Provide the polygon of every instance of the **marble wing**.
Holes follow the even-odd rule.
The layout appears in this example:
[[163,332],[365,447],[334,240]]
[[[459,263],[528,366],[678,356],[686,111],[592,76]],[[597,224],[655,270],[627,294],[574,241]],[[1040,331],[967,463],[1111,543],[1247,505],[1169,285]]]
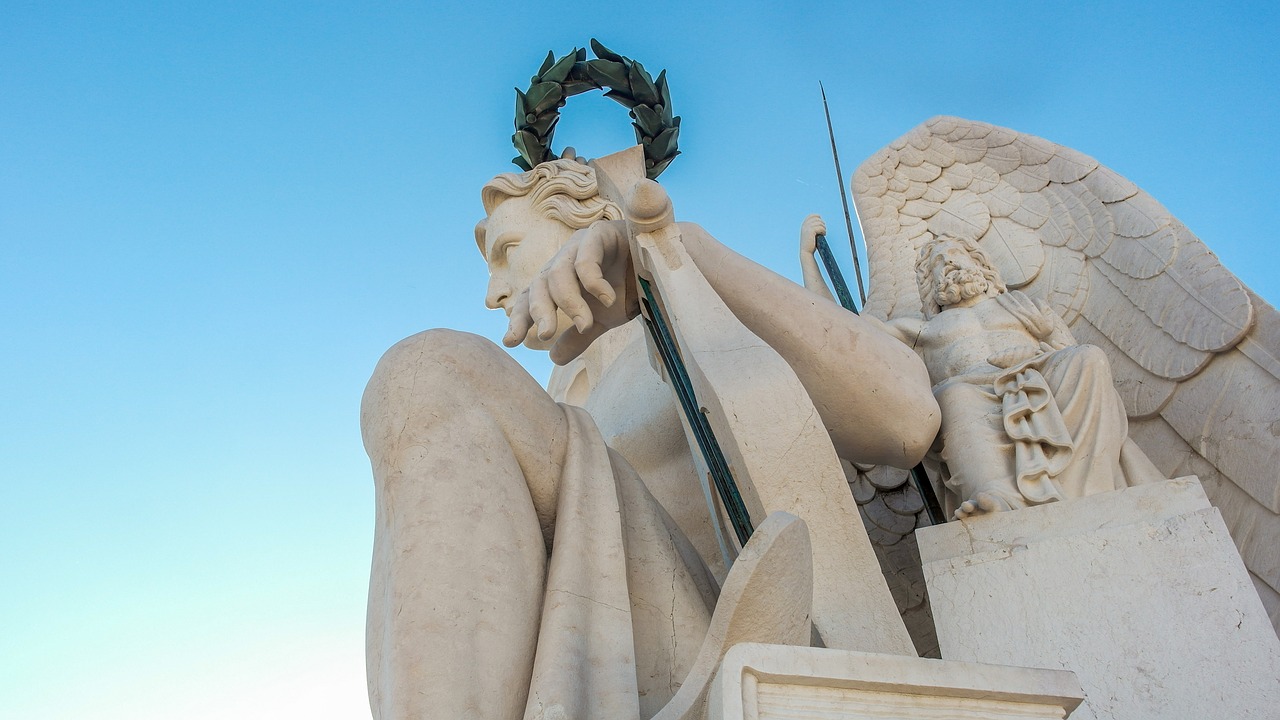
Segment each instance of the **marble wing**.
[[[1220,509],[1274,624],[1280,627],[1280,429],[1280,313],[1245,287],[1196,236],[1146,192],[1089,156],[1040,138],[980,122],[945,116],[930,119],[866,160],[851,181],[869,253],[871,286],[865,312],[883,319],[922,315],[913,266],[920,247],[938,233],[973,237],[990,254],[1008,285],[1049,303],[1065,318],[1079,342],[1097,345],[1107,352],[1130,419],[1130,435],[1168,477],[1198,474],[1212,502]],[[864,513],[877,504],[862,488]]]

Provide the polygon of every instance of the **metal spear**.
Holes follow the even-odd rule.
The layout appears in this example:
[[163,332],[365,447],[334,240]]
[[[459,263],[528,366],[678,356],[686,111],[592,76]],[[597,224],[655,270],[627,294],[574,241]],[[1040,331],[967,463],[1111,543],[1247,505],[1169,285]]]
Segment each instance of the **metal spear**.
[[861,302],[864,306],[866,302],[866,296],[860,263],[858,250],[856,244],[846,188],[844,182],[836,145],[832,123],[825,91],[820,81],[820,86],[836,172],[852,254],[853,264]]

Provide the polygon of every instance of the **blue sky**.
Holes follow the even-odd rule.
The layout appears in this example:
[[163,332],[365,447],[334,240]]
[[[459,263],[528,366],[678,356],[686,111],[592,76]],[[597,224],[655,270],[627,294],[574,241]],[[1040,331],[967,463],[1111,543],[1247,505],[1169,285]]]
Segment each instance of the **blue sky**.
[[[511,167],[512,86],[525,86],[548,49],[560,55],[593,37],[669,76],[685,154],[662,177],[681,219],[696,220],[741,252],[797,279],[796,230],[806,213],[840,214],[817,84],[825,82],[846,174],[875,150],[933,114],[958,114],[1039,135],[1093,155],[1158,198],[1265,299],[1280,300],[1273,194],[1280,67],[1276,13],[1268,3],[1051,4],[659,3],[625,6],[381,3],[60,4],[7,2],[0,13],[0,582],[0,716],[56,718],[366,718],[363,671],[363,608],[372,530],[372,486],[356,416],[362,387],[383,349],[420,329],[445,325],[500,339],[503,319],[483,308],[485,273],[471,238],[484,180]],[[598,157],[633,141],[624,109],[599,96],[583,96],[566,107],[556,140]],[[537,378],[549,372],[545,359],[519,352]]]

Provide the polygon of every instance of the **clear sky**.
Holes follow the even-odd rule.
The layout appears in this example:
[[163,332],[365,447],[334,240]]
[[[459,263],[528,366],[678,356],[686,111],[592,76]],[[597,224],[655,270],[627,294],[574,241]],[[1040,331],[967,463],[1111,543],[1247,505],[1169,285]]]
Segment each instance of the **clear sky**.
[[[549,49],[561,55],[592,37],[669,75],[685,153],[662,177],[681,219],[694,220],[745,254],[797,279],[796,232],[806,213],[841,214],[817,87],[825,82],[847,177],[863,158],[933,114],[955,114],[1039,135],[1095,156],[1158,198],[1265,299],[1280,300],[1280,245],[1274,238],[1280,28],[1273,3],[756,3],[352,3],[51,3],[8,1],[0,17],[0,718],[365,718],[362,634],[373,516],[371,478],[357,428],[359,395],[380,353],[404,335],[443,325],[500,339],[505,322],[482,306],[486,275],[472,240],[482,182],[510,166],[513,86],[524,87]],[[596,157],[633,141],[624,109],[598,96],[583,96],[567,106],[556,140]],[[519,353],[536,377],[546,378],[547,361]]]

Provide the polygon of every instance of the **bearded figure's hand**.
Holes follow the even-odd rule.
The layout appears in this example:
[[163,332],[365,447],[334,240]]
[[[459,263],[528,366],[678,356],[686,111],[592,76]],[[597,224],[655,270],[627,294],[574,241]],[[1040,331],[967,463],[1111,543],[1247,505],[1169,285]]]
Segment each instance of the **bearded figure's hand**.
[[1001,295],[1000,302],[1003,307],[1020,320],[1028,332],[1038,340],[1044,340],[1052,334],[1056,326],[1054,322],[1054,315],[1047,305],[1034,301],[1026,295],[1020,292],[1010,292]]
[[1003,512],[1026,507],[1026,502],[1020,495],[999,489],[989,488],[976,493],[970,499],[966,500],[955,510],[954,519],[961,520],[978,515],[997,512]]

